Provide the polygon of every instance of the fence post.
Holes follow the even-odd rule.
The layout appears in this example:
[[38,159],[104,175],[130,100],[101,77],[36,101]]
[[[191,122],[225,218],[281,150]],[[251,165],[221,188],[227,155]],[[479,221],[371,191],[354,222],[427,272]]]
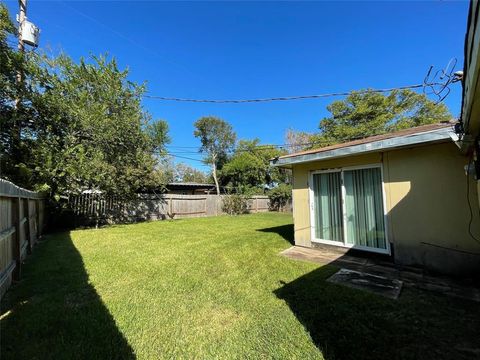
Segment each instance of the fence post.
[[40,238],[41,234],[41,225],[40,220],[41,222],[40,213],[40,200],[38,199],[36,200],[35,201],[36,213],[37,231],[37,240]]
[[13,279],[17,281],[20,279],[21,275],[21,228],[20,207],[22,203],[21,197],[16,198],[12,198],[12,208],[13,226],[15,227],[14,238],[14,247],[13,251],[14,253],[14,257],[16,264],[15,269],[13,275]]
[[[32,234],[30,226],[31,218],[29,200],[27,197],[24,201],[24,213],[26,220],[25,234],[27,242],[28,242],[27,250],[27,254],[31,254],[32,250]],[[26,203],[26,212],[25,209],[25,201]]]

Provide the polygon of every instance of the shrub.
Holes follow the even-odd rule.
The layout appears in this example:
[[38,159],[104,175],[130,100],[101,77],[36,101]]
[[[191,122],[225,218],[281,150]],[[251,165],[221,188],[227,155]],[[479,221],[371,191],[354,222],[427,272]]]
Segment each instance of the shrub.
[[270,190],[268,194],[270,201],[270,206],[271,210],[279,211],[283,209],[292,197],[292,189],[291,185],[285,184],[281,184],[276,187]]
[[248,198],[241,194],[230,194],[224,196],[223,201],[223,211],[230,215],[238,215],[248,213]]

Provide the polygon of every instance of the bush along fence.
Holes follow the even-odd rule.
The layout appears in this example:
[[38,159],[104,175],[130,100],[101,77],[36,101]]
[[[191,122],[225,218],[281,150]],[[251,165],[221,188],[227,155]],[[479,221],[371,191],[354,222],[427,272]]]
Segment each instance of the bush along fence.
[[[139,194],[136,198],[127,200],[93,193],[87,193],[75,196],[70,196],[68,201],[70,210],[74,219],[75,226],[133,222],[149,220],[155,220],[176,219],[193,217],[214,216],[225,214],[224,207],[224,199],[229,195],[193,195],[161,194],[157,195],[149,194]],[[253,196],[246,199],[247,207],[246,212],[254,213],[271,211],[269,198],[265,196]],[[290,210],[287,205],[284,210]]]
[[8,181],[0,179],[0,296],[2,296],[8,288],[13,280],[19,280],[21,275],[21,270],[22,262],[27,254],[31,253],[33,247],[41,235],[45,216],[45,197],[40,193],[29,191],[19,187]]

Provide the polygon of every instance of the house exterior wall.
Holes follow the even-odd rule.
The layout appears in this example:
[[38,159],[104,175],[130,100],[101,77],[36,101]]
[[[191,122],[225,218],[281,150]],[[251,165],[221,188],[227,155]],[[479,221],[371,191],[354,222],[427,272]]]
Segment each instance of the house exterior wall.
[[[470,213],[467,201],[467,179],[463,168],[469,160],[460,154],[454,143],[441,143],[410,148],[303,164],[293,166],[293,210],[295,233],[295,244],[303,246],[311,247],[311,226],[308,178],[311,171],[325,169],[382,163],[386,207],[388,240],[392,246],[392,255],[396,263],[407,265],[420,265],[437,272],[455,274],[463,274],[475,271],[480,277],[480,244],[469,236],[468,225]],[[470,200],[473,214],[472,231],[476,237],[480,239],[480,222],[477,183],[469,176]]]

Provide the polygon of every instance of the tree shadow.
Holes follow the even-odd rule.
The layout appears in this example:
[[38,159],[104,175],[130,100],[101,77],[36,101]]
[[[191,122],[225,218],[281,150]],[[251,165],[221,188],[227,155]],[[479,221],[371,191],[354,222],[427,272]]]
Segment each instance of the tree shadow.
[[281,282],[282,286],[274,292],[277,297],[285,301],[297,318],[305,327],[315,344],[323,354],[325,359],[465,359],[478,358],[479,354],[478,334],[480,329],[480,310],[477,303],[465,300],[448,298],[411,289],[404,290],[399,300],[391,300],[380,296],[334,284],[324,281],[338,269],[331,266],[323,266],[289,283]]
[[294,245],[294,225],[292,224],[286,224],[288,225],[284,225],[268,228],[260,229],[256,230],[267,233],[275,233],[281,236],[286,240],[292,245]]
[[91,285],[80,254],[75,247],[68,233],[57,233],[49,236],[37,246],[33,255],[28,259],[28,263],[24,266],[22,280],[9,290],[2,301],[1,332],[1,350],[3,359],[123,359],[135,359],[135,353],[117,326],[114,319],[93,286]]

